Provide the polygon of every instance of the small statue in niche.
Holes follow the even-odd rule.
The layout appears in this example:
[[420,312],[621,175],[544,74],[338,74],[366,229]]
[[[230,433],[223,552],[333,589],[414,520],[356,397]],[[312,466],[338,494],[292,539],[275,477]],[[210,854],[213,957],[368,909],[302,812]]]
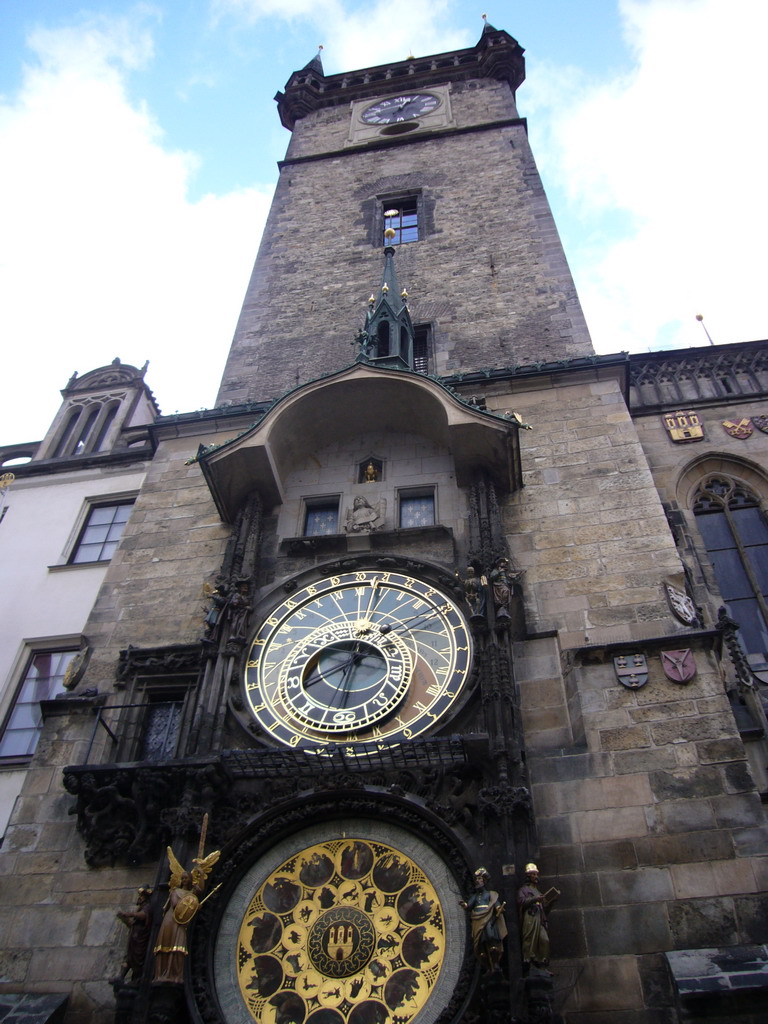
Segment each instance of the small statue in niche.
[[364,329],[360,329],[356,334],[351,344],[359,347],[358,357],[368,358],[374,341],[368,331]]
[[131,973],[131,982],[137,983],[141,978],[149,944],[152,925],[152,913],[149,901],[153,891],[152,887],[142,886],[137,891],[136,909],[132,911],[118,911],[116,917],[129,928],[129,933],[124,960],[119,975],[110,980],[113,986],[118,987],[124,982],[129,972]]
[[553,887],[543,893],[538,889],[539,871],[535,863],[528,863],[525,868],[525,883],[518,889],[517,900],[520,921],[521,947],[524,970],[529,970],[531,966],[545,971],[550,958],[550,944],[548,932],[547,909],[560,897],[560,891]]
[[230,617],[230,627],[229,634],[231,639],[245,639],[245,632],[248,616],[252,608],[249,598],[250,584],[248,579],[238,579],[235,590],[230,598],[228,610]]
[[478,576],[474,567],[470,564],[466,569],[466,574],[462,581],[466,601],[470,608],[472,619],[484,619],[486,611],[486,592],[487,578],[483,576]]
[[470,920],[473,948],[476,957],[484,967],[486,973],[490,974],[500,970],[500,962],[503,951],[503,942],[508,933],[504,912],[506,904],[500,901],[499,894],[494,890],[489,889],[490,874],[482,866],[474,872],[475,892],[466,900],[459,901],[459,905],[470,913]]
[[495,562],[489,576],[493,595],[494,607],[497,619],[510,618],[510,604],[512,589],[515,577],[511,572],[509,566],[509,560],[501,555]]
[[373,462],[369,461],[364,471],[364,482],[369,483],[378,482],[379,478],[379,474]]
[[[200,898],[205,889],[207,878],[220,856],[220,851],[214,851],[203,858],[208,816],[203,819],[198,857],[193,859],[194,866],[191,872],[185,871],[169,845],[167,849],[170,871],[169,894],[163,910],[164,914],[154,949],[155,961],[153,983],[183,984],[185,960],[188,954],[188,943],[187,930],[203,902]],[[206,899],[216,891],[217,886]]]
[[370,533],[384,526],[386,507],[386,499],[381,499],[373,506],[366,497],[359,495],[354,498],[352,509],[346,509],[345,528],[346,533]]
[[230,598],[228,585],[223,579],[219,578],[215,587],[211,588],[210,584],[204,584],[204,595],[210,599],[211,604],[204,617],[204,634],[203,639],[207,642],[214,642],[219,636],[224,615]]

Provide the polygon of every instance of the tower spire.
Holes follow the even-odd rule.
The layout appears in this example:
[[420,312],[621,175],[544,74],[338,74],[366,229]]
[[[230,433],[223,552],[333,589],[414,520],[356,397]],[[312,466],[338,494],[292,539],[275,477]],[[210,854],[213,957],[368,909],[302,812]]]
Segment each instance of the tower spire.
[[[384,268],[378,294],[372,293],[368,301],[368,308],[364,326],[356,337],[361,349],[358,358],[388,366],[413,369],[414,330],[407,304],[408,294],[404,287],[401,291],[398,283],[394,260],[395,247],[388,243],[384,248]],[[385,233],[389,243],[396,233],[389,227]]]
[[321,43],[318,47],[318,52],[305,66],[302,70],[305,71],[309,70],[314,71],[320,75],[324,75],[324,71],[322,63],[321,55],[324,48]]

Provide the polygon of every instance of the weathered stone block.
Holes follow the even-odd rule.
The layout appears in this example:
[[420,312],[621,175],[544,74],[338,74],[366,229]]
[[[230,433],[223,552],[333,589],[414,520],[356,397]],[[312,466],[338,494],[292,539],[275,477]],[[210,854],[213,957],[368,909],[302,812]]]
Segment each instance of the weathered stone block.
[[567,815],[539,819],[537,823],[540,843],[544,847],[552,845],[561,845],[573,842],[573,834],[572,823]]
[[549,927],[551,947],[552,958],[569,957],[581,957],[587,954],[586,936],[584,926],[583,914],[581,910],[564,908],[560,910],[555,908],[552,912],[552,920]]
[[605,906],[636,903],[657,902],[673,898],[674,893],[669,871],[665,868],[639,868],[634,870],[615,872],[605,871],[600,874],[600,886]]
[[23,931],[25,938],[25,945],[49,950],[58,947],[70,947],[79,945],[81,930],[87,911],[75,908],[65,909],[54,906],[27,906],[23,913]]
[[668,904],[669,924],[674,948],[699,948],[720,945],[735,945],[740,941],[733,899],[726,897],[707,899],[692,899]]
[[682,740],[694,741],[732,737],[735,732],[735,725],[732,716],[724,715],[713,715],[702,718],[690,718],[660,723],[652,727],[651,731],[654,743],[660,746]]
[[763,824],[765,820],[764,809],[758,793],[752,792],[750,793],[741,793],[713,798],[712,803],[718,826],[730,828],[746,828]]
[[590,868],[597,870],[605,869],[610,870],[615,869],[626,870],[635,868],[638,864],[637,855],[635,849],[635,841],[626,840],[592,843],[585,849]]
[[704,741],[697,744],[701,764],[744,760],[745,756],[744,747],[739,737],[733,737],[728,739]]
[[[584,871],[583,847],[576,845],[568,845],[566,846],[548,846],[542,853],[540,868],[546,868],[547,875],[556,878]],[[598,867],[594,863],[591,867]]]
[[650,772],[656,769],[675,768],[678,764],[674,748],[668,748],[634,751],[618,752],[614,754],[613,761],[617,774]]
[[672,943],[665,904],[645,905],[585,910],[584,917],[589,956],[610,956],[626,953],[656,952],[670,948]]
[[671,977],[665,958],[660,954],[649,954],[638,958],[638,967],[642,988],[644,1005],[648,1008],[672,1008],[675,1004],[675,994]]
[[659,801],[711,796],[722,793],[724,788],[721,772],[716,767],[700,767],[688,769],[679,769],[675,771],[659,771],[651,773],[650,784],[655,798]]
[[747,761],[734,761],[725,765],[726,790],[730,793],[752,792],[755,788],[755,783],[748,765]]
[[600,744],[603,750],[633,750],[639,748],[649,747],[651,743],[648,729],[644,726],[628,726],[622,728],[601,730],[599,734]]
[[61,987],[62,982],[71,982],[73,978],[81,982],[105,978],[107,952],[97,952],[90,948],[54,948],[35,949],[28,969],[28,980],[33,983],[45,982],[52,985],[57,983]]
[[722,860],[735,856],[730,833],[723,831],[707,831],[665,836],[658,836],[636,839],[633,844],[640,864],[663,865],[703,861],[712,858]]
[[714,813],[708,800],[679,800],[659,805],[656,809],[656,814],[664,829],[670,832],[682,832],[695,831],[714,828],[715,822]]
[[737,897],[734,901],[736,916],[739,927],[740,941],[750,943],[765,943],[768,935],[768,892],[750,896]]
[[750,860],[732,859],[727,861],[696,863],[674,865],[670,868],[675,890],[675,897],[679,899],[727,895],[755,891],[756,886]]
[[555,757],[551,753],[546,756],[536,755],[529,759],[532,776],[538,781],[544,782],[551,781],[559,782],[574,779],[584,779],[611,774],[611,763],[609,755],[597,753],[570,753],[566,751],[559,751]]
[[578,812],[572,815],[573,827],[580,842],[597,842],[612,839],[630,838],[647,834],[647,826],[643,807],[629,807],[583,812]]
[[[642,995],[637,959],[633,957],[606,956],[587,960],[581,967],[576,987],[576,1005],[579,1011],[592,1015],[613,1009],[616,1014],[613,1020],[621,1020],[623,1016],[622,1011],[641,1010],[643,1006]],[[569,1022],[572,1017],[569,1011]]]

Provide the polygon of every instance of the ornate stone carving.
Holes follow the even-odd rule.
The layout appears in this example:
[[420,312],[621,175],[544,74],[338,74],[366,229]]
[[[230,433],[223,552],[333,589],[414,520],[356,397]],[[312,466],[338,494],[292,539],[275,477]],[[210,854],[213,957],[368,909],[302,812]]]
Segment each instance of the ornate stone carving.
[[358,495],[353,498],[352,508],[347,508],[344,527],[347,534],[364,534],[373,532],[384,528],[387,500],[381,497],[374,505],[369,499],[376,496]]

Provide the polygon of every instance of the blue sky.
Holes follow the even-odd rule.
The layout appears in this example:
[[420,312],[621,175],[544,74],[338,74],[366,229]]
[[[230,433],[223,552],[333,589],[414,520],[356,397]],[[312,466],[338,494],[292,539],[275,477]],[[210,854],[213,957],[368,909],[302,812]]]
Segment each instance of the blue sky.
[[150,359],[149,380],[165,413],[212,405],[288,134],[279,124],[272,96],[322,45],[328,73],[474,44],[482,28],[481,13],[516,37],[526,49],[527,79],[518,97],[598,352],[695,345],[707,342],[694,314],[701,311],[716,342],[766,337],[764,247],[768,224],[764,180],[768,158],[762,45],[768,29],[768,4],[759,0],[537,0],[482,8],[460,0],[160,0],[148,1],[0,0],[0,321],[6,384],[0,412],[0,444],[41,438],[58,406],[58,392],[75,368],[81,373],[119,357],[139,365]]

